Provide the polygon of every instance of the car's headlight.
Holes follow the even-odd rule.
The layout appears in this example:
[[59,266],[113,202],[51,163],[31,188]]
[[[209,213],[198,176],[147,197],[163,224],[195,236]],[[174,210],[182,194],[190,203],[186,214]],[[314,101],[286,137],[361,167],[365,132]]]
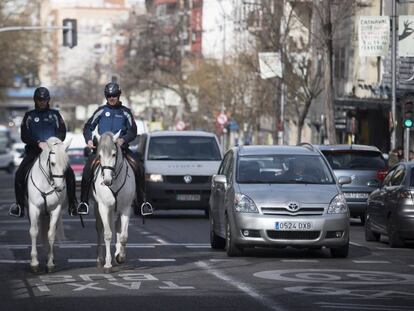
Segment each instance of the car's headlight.
[[348,213],[348,208],[345,197],[342,193],[335,196],[329,205],[327,213],[330,214],[335,214]]
[[244,194],[238,193],[235,194],[234,204],[234,208],[236,212],[247,213],[257,213],[259,212],[253,200]]
[[150,182],[163,182],[163,176],[160,174],[146,174],[146,180]]

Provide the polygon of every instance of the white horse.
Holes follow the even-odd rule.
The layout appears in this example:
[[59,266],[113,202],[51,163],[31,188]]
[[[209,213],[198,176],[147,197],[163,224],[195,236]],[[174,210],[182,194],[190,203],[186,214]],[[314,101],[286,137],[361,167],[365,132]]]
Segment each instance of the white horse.
[[47,271],[52,272],[55,268],[53,249],[57,232],[59,237],[63,237],[62,212],[62,206],[67,203],[66,192],[66,182],[64,178],[68,163],[68,158],[66,151],[70,145],[70,141],[66,143],[55,137],[50,137],[47,141],[47,147],[45,147],[29,172],[27,184],[28,188],[28,208],[30,223],[30,233],[32,245],[31,252],[31,261],[30,265],[32,272],[39,272],[39,265],[37,247],[37,240],[39,233],[43,241],[43,245],[48,244],[49,247],[47,265]]
[[124,263],[126,259],[126,245],[128,237],[128,227],[132,209],[131,205],[135,197],[135,180],[134,173],[130,165],[122,153],[121,147],[116,144],[120,132],[114,135],[108,132],[100,136],[95,131],[94,135],[98,137],[98,147],[97,154],[100,164],[94,174],[94,189],[93,194],[97,204],[95,211],[97,238],[97,266],[102,268],[103,260],[103,247],[102,243],[105,242],[106,252],[104,268],[104,273],[110,273],[112,269],[112,259],[110,250],[113,230],[115,226],[117,237],[115,256],[116,262],[120,264]]

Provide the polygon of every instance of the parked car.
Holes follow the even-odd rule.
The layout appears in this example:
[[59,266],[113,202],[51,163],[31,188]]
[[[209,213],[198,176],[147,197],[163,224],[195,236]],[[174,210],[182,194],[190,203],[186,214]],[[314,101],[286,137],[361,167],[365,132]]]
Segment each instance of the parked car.
[[318,147],[322,152],[328,161],[336,176],[347,176],[351,177],[352,182],[341,187],[347,201],[351,217],[356,217],[360,218],[362,225],[365,220],[365,214],[367,201],[369,194],[380,186],[388,170],[387,163],[379,149],[373,146],[359,145],[319,145]]
[[414,240],[414,162],[403,162],[393,167],[385,178],[382,187],[372,192],[368,200],[366,215],[365,232],[366,241],[379,241],[381,235],[387,235],[390,247],[399,247],[403,246],[406,240]]
[[14,160],[14,164],[16,167],[19,166],[23,159],[24,154],[25,150],[25,144],[23,143],[13,143],[12,147],[12,151]]
[[75,176],[76,184],[80,185],[82,178],[83,169],[87,160],[85,154],[86,156],[85,150],[86,144],[83,135],[79,133],[74,133],[68,132],[65,140],[71,139],[71,144],[68,150],[69,163],[74,172]]
[[347,257],[349,246],[349,212],[346,201],[339,185],[350,182],[350,177],[340,177],[337,183],[329,164],[318,149],[312,147],[292,146],[243,146],[230,149],[225,155],[218,172],[213,178],[210,200],[210,239],[212,248],[225,248],[229,256],[241,255],[244,248],[259,246],[286,246],[315,248],[328,247],[333,257]]
[[220,164],[222,156],[217,137],[213,134],[201,131],[158,131],[156,132],[142,134],[139,141],[137,152],[141,167],[141,171],[145,176],[145,188],[146,198],[155,209],[203,209],[208,214],[208,202],[210,195],[211,176],[216,173]]
[[10,147],[11,147],[11,143],[10,132],[8,128],[3,126],[0,126],[0,169],[5,171],[11,175],[14,171],[14,159],[13,154]]

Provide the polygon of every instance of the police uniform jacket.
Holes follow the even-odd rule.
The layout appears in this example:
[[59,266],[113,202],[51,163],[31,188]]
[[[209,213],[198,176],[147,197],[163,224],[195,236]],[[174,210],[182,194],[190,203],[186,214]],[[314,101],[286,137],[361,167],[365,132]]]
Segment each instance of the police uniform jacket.
[[127,107],[123,106],[121,102],[116,105],[112,106],[108,103],[98,108],[87,122],[84,127],[83,133],[86,142],[92,139],[92,134],[96,127],[98,127],[98,133],[101,135],[106,132],[111,132],[115,134],[120,130],[121,130],[119,138],[123,138],[126,144],[127,144],[136,138],[137,133],[137,129],[135,121],[131,112]]

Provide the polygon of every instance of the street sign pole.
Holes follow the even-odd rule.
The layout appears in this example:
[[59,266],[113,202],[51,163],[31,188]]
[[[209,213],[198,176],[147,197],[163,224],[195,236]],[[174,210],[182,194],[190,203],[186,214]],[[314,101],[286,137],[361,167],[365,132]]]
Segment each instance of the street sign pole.
[[405,131],[405,136],[404,153],[404,160],[407,161],[409,160],[409,155],[410,147],[409,149],[410,139],[410,128],[406,128]]
[[394,150],[396,147],[396,108],[396,48],[397,42],[396,25],[397,21],[396,14],[397,16],[396,4],[396,0],[392,0],[392,38],[391,61],[391,66],[392,88],[392,94],[391,110],[393,126],[392,129],[390,146],[391,144],[391,150]]

